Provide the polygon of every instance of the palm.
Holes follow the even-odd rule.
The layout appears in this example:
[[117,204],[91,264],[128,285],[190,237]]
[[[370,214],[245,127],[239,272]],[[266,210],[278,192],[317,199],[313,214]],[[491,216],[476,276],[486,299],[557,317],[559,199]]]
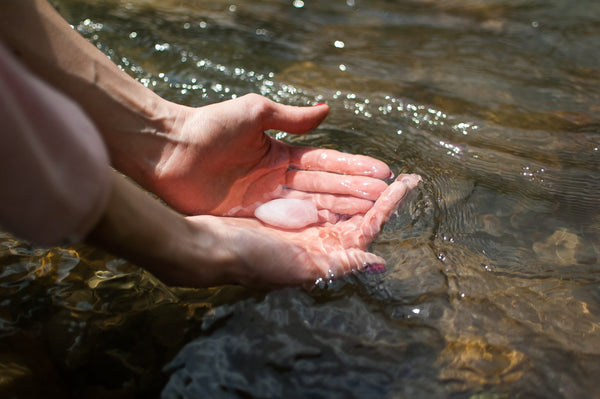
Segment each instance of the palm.
[[319,279],[330,279],[352,272],[361,270],[368,264],[385,264],[385,260],[376,255],[365,251],[378,234],[382,225],[386,222],[410,190],[418,184],[420,177],[416,175],[402,175],[388,187],[368,212],[363,215],[356,215],[347,220],[334,223],[324,223],[296,231],[275,229],[262,225],[257,219],[221,218],[220,221],[227,226],[227,235],[234,237],[234,251],[243,254],[244,268],[237,270],[234,276],[230,276],[224,281],[232,280],[244,285],[265,286],[312,284]]
[[368,157],[350,155],[331,150],[322,150],[292,146],[271,138],[263,132],[269,129],[283,130],[293,133],[304,133],[316,127],[327,115],[328,107],[299,108],[280,105],[255,95],[248,95],[241,98],[196,109],[186,109],[181,127],[175,134],[174,143],[162,162],[164,166],[153,190],[172,206],[181,211],[190,214],[210,213],[216,215],[249,216],[259,204],[274,198],[285,197],[309,198],[321,209],[326,209],[336,213],[352,214],[366,212],[386,186],[380,179],[389,176],[389,169],[381,162]]

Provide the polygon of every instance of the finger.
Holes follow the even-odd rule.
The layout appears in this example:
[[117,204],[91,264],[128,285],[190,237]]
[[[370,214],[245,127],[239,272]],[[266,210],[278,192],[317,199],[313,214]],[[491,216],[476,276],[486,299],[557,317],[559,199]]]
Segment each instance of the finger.
[[337,175],[333,173],[314,171],[309,172],[303,171],[289,170],[286,174],[286,186],[291,189],[309,192],[347,195],[374,201],[380,196],[383,191],[387,188],[387,184],[381,180],[364,176]]
[[327,277],[331,279],[341,277],[349,273],[353,273],[364,270],[368,265],[382,265],[379,267],[385,267],[386,261],[381,257],[369,252],[354,248],[350,248],[342,251],[336,251],[330,254],[329,261],[329,268],[327,271]]
[[302,107],[280,104],[269,100],[269,113],[263,123],[264,130],[273,129],[279,130],[294,134],[300,134],[305,133],[314,129],[325,119],[329,112],[329,107],[325,104],[320,104],[310,107]]
[[340,218],[338,214],[325,209],[323,209],[318,211],[319,224],[320,223],[327,223],[334,224],[338,222]]
[[383,162],[374,158],[362,155],[357,155],[349,154],[333,150],[318,149],[303,147],[291,147],[290,154],[290,165],[294,168],[304,170],[310,170],[325,171],[344,174],[363,176],[368,176],[380,179],[386,179],[391,177],[392,173],[387,165]]
[[392,214],[398,207],[407,194],[411,190],[415,188],[421,180],[421,176],[414,174],[403,174],[398,177],[386,190],[379,198],[371,209],[367,213],[363,219],[360,228],[362,233],[359,237],[359,247],[367,247],[373,240],[379,232],[384,223],[390,218]]
[[347,215],[364,214],[373,206],[374,202],[370,200],[350,196],[330,194],[314,193],[287,189],[282,193],[281,197],[288,198],[304,199],[312,201],[316,205],[318,209],[330,211],[337,214]]

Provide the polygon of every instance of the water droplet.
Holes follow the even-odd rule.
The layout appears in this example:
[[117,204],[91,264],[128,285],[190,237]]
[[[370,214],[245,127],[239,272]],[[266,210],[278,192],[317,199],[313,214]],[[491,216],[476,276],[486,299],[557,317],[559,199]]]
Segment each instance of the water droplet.
[[317,279],[316,279],[314,284],[319,288],[323,289],[326,288],[326,284],[327,285],[323,278],[319,278]]

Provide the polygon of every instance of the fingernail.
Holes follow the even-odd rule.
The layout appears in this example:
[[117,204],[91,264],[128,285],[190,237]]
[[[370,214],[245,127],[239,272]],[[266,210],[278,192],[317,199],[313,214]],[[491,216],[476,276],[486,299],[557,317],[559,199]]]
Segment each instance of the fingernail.
[[313,106],[315,107],[325,105],[327,104],[325,103],[318,103]]
[[386,268],[385,264],[379,263],[369,263],[365,265],[364,269],[363,269],[365,273],[373,274],[376,273],[380,273],[385,272]]

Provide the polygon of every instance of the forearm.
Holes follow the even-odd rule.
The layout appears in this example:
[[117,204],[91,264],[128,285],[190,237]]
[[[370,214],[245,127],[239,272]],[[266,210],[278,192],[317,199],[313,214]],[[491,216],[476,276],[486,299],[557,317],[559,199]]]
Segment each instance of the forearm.
[[143,184],[144,174],[151,173],[152,162],[165,144],[166,137],[164,133],[171,129],[177,117],[174,104],[164,100],[121,70],[100,51],[71,28],[67,22],[44,0],[5,0],[0,3],[0,37],[36,74],[73,99],[83,108],[99,129],[108,147],[114,166]]
[[220,229],[211,223],[212,217],[207,217],[205,222],[196,221],[192,224],[186,218],[175,212],[123,177],[114,172],[112,188],[107,207],[99,222],[87,237],[87,242],[131,261],[145,268],[166,283],[179,286],[206,287],[230,282],[231,271],[240,264],[237,255],[227,250],[219,236]]

